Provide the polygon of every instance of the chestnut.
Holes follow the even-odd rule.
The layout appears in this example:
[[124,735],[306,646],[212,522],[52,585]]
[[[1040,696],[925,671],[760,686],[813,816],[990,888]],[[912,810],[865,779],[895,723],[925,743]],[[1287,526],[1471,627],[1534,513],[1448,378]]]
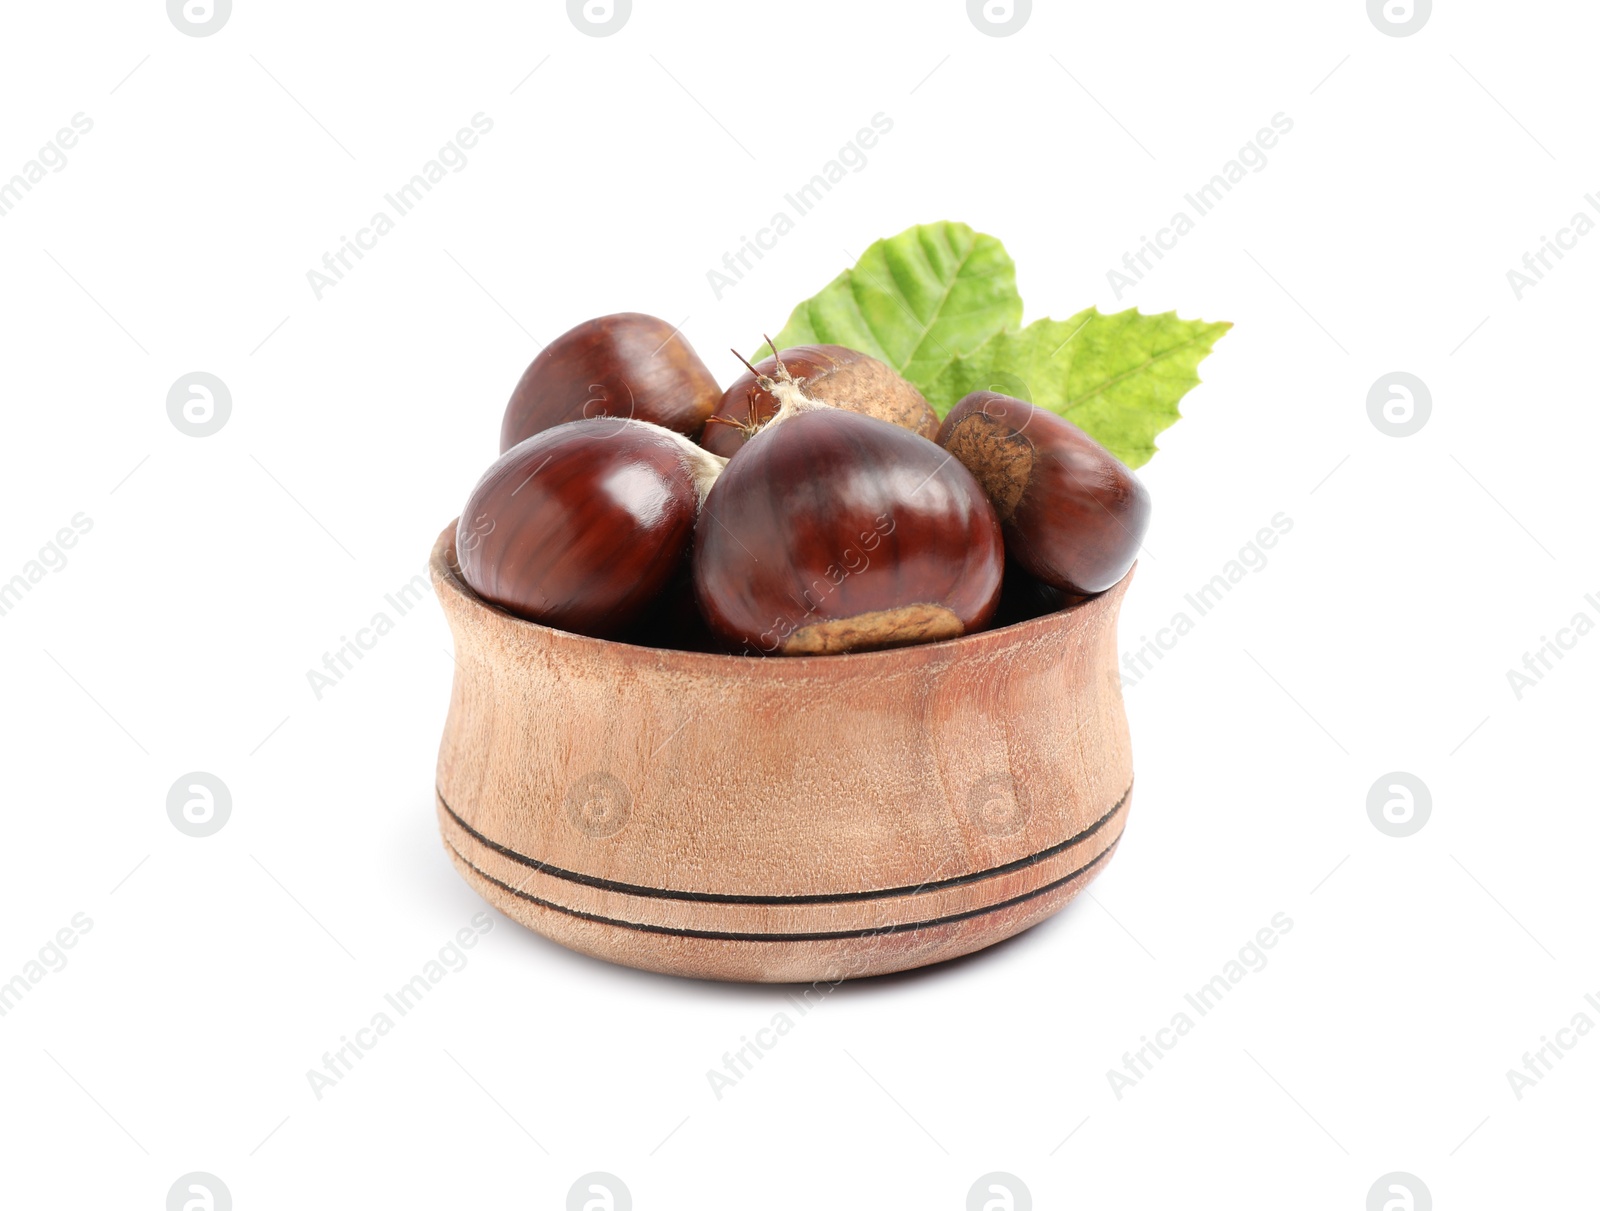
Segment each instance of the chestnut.
[[759,384],[781,401],[779,411],[729,462],[710,490],[695,529],[692,568],[697,601],[710,628],[730,649],[751,654],[814,655],[864,651],[951,638],[980,629],[990,620],[999,598],[1004,556],[999,522],[979,483],[960,464],[922,436],[879,419],[833,406],[807,395],[778,361],[776,379],[760,373]]
[[701,444],[719,455],[730,457],[779,410],[779,400],[761,386],[757,376],[775,376],[780,361],[809,394],[826,399],[828,403],[884,420],[933,440],[940,422],[918,389],[882,361],[844,346],[823,344],[789,347],[751,368],[723,393],[700,438]]
[[1020,400],[990,391],[976,391],[963,398],[943,421],[936,440],[977,478],[992,501],[1003,528],[1007,554],[1030,575],[1069,594],[1097,594],[1117,583],[1132,566],[1149,521],[1150,499],[1141,481],[1107,450],[1063,417]]
[[719,384],[679,331],[663,320],[639,313],[623,313],[591,319],[556,338],[526,367],[502,417],[501,453],[529,437],[569,421],[607,416],[648,421],[695,438],[723,395]]
[[645,422],[603,418],[560,425],[516,445],[493,464],[471,493],[457,526],[456,553],[462,578],[480,597],[512,613],[556,628],[597,637],[611,637],[637,624],[681,568],[690,547],[695,521],[707,490],[725,462],[682,435]]

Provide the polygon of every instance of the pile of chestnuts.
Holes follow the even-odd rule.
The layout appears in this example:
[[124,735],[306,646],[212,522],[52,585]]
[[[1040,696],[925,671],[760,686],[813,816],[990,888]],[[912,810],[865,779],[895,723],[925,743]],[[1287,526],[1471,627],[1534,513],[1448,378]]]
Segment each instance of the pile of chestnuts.
[[974,391],[940,421],[917,388],[875,357],[832,344],[775,349],[725,390],[671,324],[626,312],[587,321],[556,339],[527,367],[504,413],[500,456],[474,488],[457,526],[456,555],[460,575],[477,595],[510,613],[568,632],[652,646],[749,655],[831,655],[943,640],[1055,611],[1116,584],[1132,565],[1149,520],[1149,496],[1137,478],[1103,447],[1055,413],[995,392]]

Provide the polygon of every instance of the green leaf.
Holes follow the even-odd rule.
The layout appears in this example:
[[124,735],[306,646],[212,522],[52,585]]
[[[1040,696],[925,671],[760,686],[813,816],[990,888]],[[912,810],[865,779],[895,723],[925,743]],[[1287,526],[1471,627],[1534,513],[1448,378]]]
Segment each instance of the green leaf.
[[1072,420],[1132,469],[1147,463],[1155,451],[1155,436],[1180,418],[1178,401],[1200,381],[1196,368],[1232,324],[1180,320],[1174,312],[1146,316],[1132,309],[1106,316],[1092,307],[1063,322],[1043,318],[1018,331],[997,333],[970,355],[955,358],[930,385],[918,385],[941,417],[970,391],[989,389],[1026,399]]
[[[1015,265],[999,240],[959,223],[945,222],[917,226],[869,246],[854,268],[845,270],[818,294],[797,306],[776,339],[777,348],[816,343],[839,344],[871,355],[886,363],[923,390],[954,357],[973,352],[994,334],[1021,323],[1022,303],[1015,286]],[[771,352],[763,346],[757,357]]]

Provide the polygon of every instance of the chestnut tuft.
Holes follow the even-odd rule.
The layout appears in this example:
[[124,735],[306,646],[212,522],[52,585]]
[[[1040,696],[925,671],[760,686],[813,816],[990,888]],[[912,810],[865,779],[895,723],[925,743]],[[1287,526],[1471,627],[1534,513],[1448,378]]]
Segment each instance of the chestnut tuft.
[[952,638],[980,629],[990,620],[999,599],[1004,553],[998,520],[979,483],[955,460],[914,432],[810,397],[779,361],[775,379],[761,373],[760,385],[780,401],[780,410],[728,464],[711,489],[696,526],[692,564],[696,597],[712,631],[733,650],[756,654],[813,655],[865,651]]
[[807,392],[841,408],[875,417],[934,440],[940,422],[918,389],[882,361],[839,345],[807,345],[788,348],[754,366],[724,392],[701,436],[701,444],[719,455],[730,457],[779,410],[779,399],[761,386],[757,376],[776,376],[780,362]]
[[722,396],[721,387],[681,333],[665,321],[639,313],[623,313],[591,319],[556,338],[526,368],[507,406],[502,423],[501,452],[542,431],[573,420],[614,417],[647,421],[695,438]]
[[977,478],[993,503],[1003,528],[1008,556],[1034,577],[1068,593],[1084,595],[1102,592],[1118,582],[1132,566],[1149,521],[1151,499],[1140,481],[1115,457],[1076,426],[1056,414],[1017,399],[985,390],[966,395],[944,420],[936,440]]
[[602,418],[569,423],[534,436],[501,455],[475,487],[457,524],[456,557],[464,581],[481,597],[510,612],[556,628],[597,637],[612,637],[636,625],[681,568],[690,546],[696,518],[708,488],[726,462],[676,433],[646,422]]

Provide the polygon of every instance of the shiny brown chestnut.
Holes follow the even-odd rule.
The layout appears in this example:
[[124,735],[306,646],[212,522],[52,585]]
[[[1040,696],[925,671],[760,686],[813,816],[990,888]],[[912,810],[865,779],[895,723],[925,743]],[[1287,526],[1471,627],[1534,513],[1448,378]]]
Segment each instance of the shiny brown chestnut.
[[682,335],[668,322],[640,313],[621,313],[592,319],[569,330],[546,346],[525,370],[507,406],[502,422],[501,452],[550,427],[581,419],[619,417],[651,422],[695,438],[723,395],[719,384]]
[[779,411],[779,400],[760,385],[757,375],[776,376],[779,361],[810,395],[826,399],[830,404],[884,420],[933,440],[939,428],[939,418],[916,388],[886,364],[866,354],[842,346],[825,344],[790,347],[764,360],[734,382],[721,397],[700,438],[701,444],[719,455],[730,457]]
[[733,650],[753,654],[812,655],[865,651],[951,638],[980,629],[990,620],[999,598],[1004,552],[996,513],[973,476],[931,442],[904,428],[812,399],[778,365],[778,380],[762,375],[762,386],[780,400],[780,410],[727,465],[709,493],[696,526],[692,565],[697,602],[710,628]]
[[981,482],[1001,521],[1008,555],[1034,577],[1065,592],[1085,595],[1101,592],[1118,582],[1132,566],[1150,519],[1150,498],[1142,483],[1116,458],[1076,426],[1056,414],[1017,399],[987,390],[966,395],[944,420],[936,439]]
[[559,629],[605,638],[635,626],[684,564],[704,494],[724,462],[677,433],[644,422],[603,418],[569,423],[533,436],[499,457],[475,487],[458,522],[456,548],[461,576],[478,595],[509,612]]

